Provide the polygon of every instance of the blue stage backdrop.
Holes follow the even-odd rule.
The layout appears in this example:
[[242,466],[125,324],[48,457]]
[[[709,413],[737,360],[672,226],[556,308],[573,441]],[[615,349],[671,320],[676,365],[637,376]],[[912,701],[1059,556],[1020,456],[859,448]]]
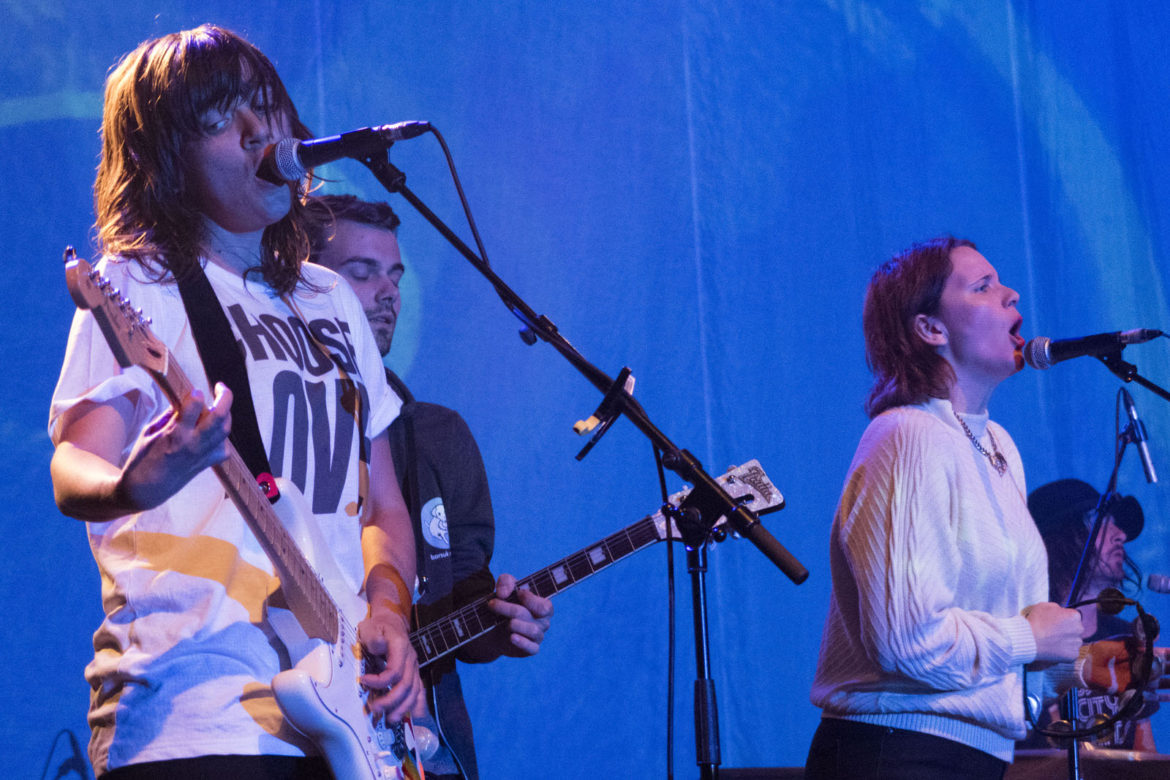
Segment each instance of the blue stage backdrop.
[[[272,57],[311,128],[320,135],[405,119],[429,119],[450,143],[495,269],[611,376],[630,365],[641,401],[661,429],[713,471],[757,457],[788,500],[765,524],[812,572],[796,587],[746,542],[729,539],[710,554],[711,665],[718,689],[723,766],[800,765],[819,715],[807,700],[829,594],[828,531],[847,465],[866,420],[861,407],[868,384],[859,323],[863,288],[874,266],[913,241],[945,232],[972,238],[1020,295],[1026,335],[1060,337],[1127,328],[1169,326],[1166,215],[1170,201],[1165,8],[1156,2],[798,0],[786,3],[697,0],[451,3],[284,0],[177,2],[44,1],[5,4],[0,42],[0,166],[9,177],[0,205],[7,251],[0,440],[5,456],[3,603],[3,777],[37,777],[69,756],[62,728],[86,738],[84,668],[99,616],[99,583],[81,525],[57,514],[51,493],[46,417],[72,310],[59,259],[66,243],[89,253],[103,77],[115,59],[145,38],[210,21],[241,31]],[[499,521],[495,569],[524,575],[639,519],[660,503],[650,445],[624,420],[579,464],[572,423],[593,411],[599,395],[548,346],[526,346],[490,287],[401,199],[392,200],[403,216],[406,310],[390,361],[420,397],[460,409],[480,439]],[[464,676],[485,778],[650,777],[666,774],[668,608],[664,546],[657,545],[557,598],[554,624],[539,657],[468,668]],[[1071,475],[1103,488],[1113,460],[1116,378],[1087,358],[1010,379],[993,399],[992,412],[1017,438],[1032,485]],[[414,191],[467,237],[439,146],[428,135],[392,150]],[[1145,504],[1148,524],[1133,553],[1146,571],[1170,572],[1167,487],[1146,485],[1133,453],[1121,469],[1121,486]],[[686,573],[679,567],[675,766],[681,777],[693,772],[691,627]],[[1170,482],[1170,405],[1135,387],[1156,459]],[[338,162],[325,169],[328,190],[380,197],[379,186],[358,163]],[[1170,344],[1162,339],[1126,352],[1152,380],[1170,385]],[[1170,715],[1153,720],[1161,746],[1170,752]],[[1164,617],[1167,596],[1149,595],[1148,607]]]

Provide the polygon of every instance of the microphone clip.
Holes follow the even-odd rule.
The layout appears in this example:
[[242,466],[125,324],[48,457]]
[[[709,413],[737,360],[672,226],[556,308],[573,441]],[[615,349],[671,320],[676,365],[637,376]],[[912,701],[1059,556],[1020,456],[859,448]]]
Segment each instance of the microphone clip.
[[574,432],[580,435],[596,430],[591,439],[576,456],[577,461],[582,460],[597,443],[621,414],[624,407],[623,398],[631,397],[636,383],[629,367],[623,367],[594,413],[584,420],[577,421],[573,426]]
[[1152,484],[1157,482],[1157,474],[1150,453],[1146,428],[1137,411],[1135,403],[1125,387],[1119,387],[1119,400],[1123,403],[1128,423],[1119,435],[1119,447],[1123,447],[1129,444],[1135,444],[1142,463],[1144,474],[1147,482]]
[[1103,355],[1098,355],[1097,358],[1115,375],[1123,381],[1127,383],[1132,382],[1137,375],[1138,370],[1137,366],[1122,359],[1120,349],[1116,350],[1118,351]]

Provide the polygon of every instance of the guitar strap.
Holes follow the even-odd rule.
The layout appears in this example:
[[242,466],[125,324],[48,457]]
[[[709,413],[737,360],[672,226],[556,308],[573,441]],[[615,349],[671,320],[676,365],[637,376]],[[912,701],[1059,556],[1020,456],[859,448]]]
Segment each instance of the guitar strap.
[[[408,508],[413,516],[415,529],[421,529],[422,494],[419,479],[419,468],[415,438],[414,415],[404,408],[400,413],[404,425],[405,449],[409,462],[404,465],[410,477],[410,491],[413,499],[408,504]],[[416,530],[416,568],[419,585],[419,597],[426,596],[430,581],[424,544],[420,533]]]
[[275,502],[280,496],[262,443],[243,354],[238,348],[228,320],[202,267],[198,265],[194,272],[182,275],[177,281],[199,354],[212,389],[217,382],[222,382],[231,390],[233,397],[231,408],[232,423],[229,438],[271,502]]
[[[390,369],[386,367],[385,374],[389,385],[402,402],[398,417],[391,423],[389,433],[396,473],[407,509],[412,518],[415,538],[417,590],[420,598],[426,597],[430,582],[424,538],[421,533],[422,494],[418,453],[416,442],[413,405],[416,400],[401,378]],[[414,612],[416,626],[421,624],[418,613],[419,602],[416,598]],[[397,431],[401,431],[401,447],[397,446],[398,438]]]

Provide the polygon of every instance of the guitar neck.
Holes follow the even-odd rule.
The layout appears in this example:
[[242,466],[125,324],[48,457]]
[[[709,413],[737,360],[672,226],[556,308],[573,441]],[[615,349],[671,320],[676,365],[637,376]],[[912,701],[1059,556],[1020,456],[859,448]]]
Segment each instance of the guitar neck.
[[[337,639],[339,628],[339,610],[259,486],[230,440],[227,444],[228,459],[212,468],[225,491],[241,514],[276,570],[285,601],[308,636],[332,642]],[[172,355],[168,353],[162,370],[147,369],[176,409],[193,389],[192,383]]]
[[229,496],[241,514],[276,570],[282,592],[289,609],[296,617],[307,636],[330,642],[338,641],[340,625],[340,611],[314,570],[256,483],[250,471],[234,448],[230,446],[229,459],[213,468]]
[[[551,597],[631,554],[667,537],[666,520],[660,513],[656,513],[517,582],[517,587],[546,598]],[[486,596],[412,632],[410,639],[418,656],[420,668],[425,666],[486,633],[507,620],[489,609],[487,605],[495,594]]]

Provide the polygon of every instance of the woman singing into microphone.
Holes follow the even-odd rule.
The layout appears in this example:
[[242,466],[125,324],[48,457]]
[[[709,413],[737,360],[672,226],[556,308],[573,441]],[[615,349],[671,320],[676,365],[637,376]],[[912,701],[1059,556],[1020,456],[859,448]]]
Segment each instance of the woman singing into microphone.
[[1023,467],[1008,432],[989,419],[988,406],[997,385],[1023,367],[1017,293],[1001,283],[995,269],[970,241],[941,237],[913,247],[883,264],[871,278],[862,315],[867,359],[875,380],[865,408],[872,419],[860,442],[846,480],[831,532],[832,595],[811,697],[824,714],[808,755],[807,779],[848,778],[1001,778],[1011,759],[1014,741],[1025,734],[1021,679],[1025,665],[1076,660],[1082,632],[1079,613],[1049,602],[1044,545],[1028,512]]

